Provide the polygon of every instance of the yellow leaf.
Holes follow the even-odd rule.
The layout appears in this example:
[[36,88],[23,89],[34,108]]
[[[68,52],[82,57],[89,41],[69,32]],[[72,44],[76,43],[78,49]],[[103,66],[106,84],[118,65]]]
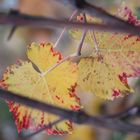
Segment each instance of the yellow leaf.
[[106,52],[107,56],[110,57],[110,64],[115,66],[118,67],[119,67],[120,71],[119,75],[120,74],[125,73],[127,77],[134,77],[139,75],[140,73],[140,50],[136,51],[122,51],[110,52]]
[[[86,42],[92,46],[94,48],[95,48],[95,44],[94,35],[95,35],[99,48],[100,49],[106,49],[112,51],[132,51],[140,51],[139,47],[140,42],[140,38],[136,36],[131,35],[127,35],[119,33],[103,32],[105,31],[88,30],[87,34],[86,35],[85,42]],[[140,25],[140,21],[134,16],[132,12],[128,7],[124,6],[119,10],[118,16],[123,19],[130,23],[135,25],[138,26]],[[69,31],[71,36],[75,39],[81,40],[80,39],[82,36],[82,30],[75,28]],[[99,24],[103,22],[102,20],[95,17],[92,17],[86,14],[86,18],[88,23],[97,23]],[[76,21],[81,22],[83,22],[83,16],[81,13],[78,17],[77,15]]]
[[[80,87],[87,91],[94,93],[98,96],[105,99],[113,99],[116,97],[122,97],[126,94],[133,91],[134,90],[130,89],[127,83],[127,79],[128,77],[137,76],[140,74],[140,38],[136,36],[131,35],[127,35],[119,33],[104,32],[104,31],[89,30],[86,36],[86,42],[90,44],[95,49],[90,56],[86,58],[82,58],[78,66],[79,70],[78,83]],[[120,10],[118,14],[120,18],[122,18],[128,22],[137,26],[139,26],[140,25],[140,21],[136,19],[131,10],[127,7],[123,6]],[[82,34],[81,30],[77,29],[72,29],[70,32],[73,38],[79,39],[83,35]],[[89,17],[88,15],[87,22],[97,23],[101,23],[103,21],[100,21],[93,17]],[[77,21],[83,22],[78,19],[82,19],[82,15],[81,15],[77,17]],[[89,19],[93,19],[91,20],[89,22]]]
[[116,66],[111,64],[112,59],[111,58],[109,55],[102,53],[104,54],[95,54],[94,56],[83,58],[81,59],[79,64],[78,65],[78,83],[82,89],[86,91],[86,92],[90,92],[93,93],[99,97],[112,100],[117,97],[122,97],[127,94],[134,91],[128,86],[127,81],[128,80],[124,81],[123,82],[124,78],[121,82],[121,80],[119,77],[121,70],[118,66],[117,68]]
[[[59,63],[62,58],[60,53],[54,51],[52,47],[54,47],[50,43],[46,44],[42,44],[38,45],[39,44],[32,43],[27,50],[27,55],[31,62],[24,61],[20,61],[19,64],[16,64],[8,68],[3,77],[3,81],[2,82],[8,90],[16,93],[17,94],[25,96],[42,102],[47,103],[64,108],[69,109],[78,110],[80,107],[79,103],[79,99],[76,97],[75,90],[77,78],[77,68],[76,64],[70,61],[66,61],[48,73],[43,75],[44,73],[57,63]],[[20,132],[22,128],[33,128],[37,129],[54,121],[60,117],[54,115],[42,112],[38,110],[27,107],[23,105],[19,105],[11,102],[9,103],[10,111],[13,113],[16,120],[16,124]],[[64,121],[52,127],[52,129],[48,129],[48,133],[60,134],[67,133],[72,130],[72,126],[70,121]],[[37,72],[33,66],[32,63],[41,71],[41,73]]]

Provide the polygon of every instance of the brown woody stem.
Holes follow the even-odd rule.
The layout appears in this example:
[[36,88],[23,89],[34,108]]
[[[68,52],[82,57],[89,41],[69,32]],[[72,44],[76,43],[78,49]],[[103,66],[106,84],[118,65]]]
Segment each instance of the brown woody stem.
[[126,33],[137,35],[139,35],[140,37],[140,28],[133,25],[128,25],[122,24],[124,25],[119,25],[118,23],[111,25],[113,24],[107,25],[108,24],[103,24],[85,23],[81,23],[69,21],[63,20],[54,19],[45,17],[36,16],[32,16],[25,14],[17,13],[19,14],[14,14],[0,13],[0,24],[4,25],[21,26],[39,27],[44,28],[50,27],[57,28],[64,28],[62,27],[70,28],[74,28],[91,29],[91,30],[93,29],[105,31],[117,32]]
[[14,94],[14,93],[1,89],[0,90],[0,98],[5,99],[3,100],[8,100],[12,101],[29,106],[40,110],[46,112],[54,114],[59,116],[63,119],[68,119],[78,124],[85,124],[92,125],[97,127],[101,127],[113,130],[115,130],[124,132],[128,132],[140,134],[140,126],[127,123],[123,122],[122,121],[111,118],[106,118],[91,116],[86,113],[83,111],[74,111],[65,109],[51,105],[46,103],[42,103],[38,101]]

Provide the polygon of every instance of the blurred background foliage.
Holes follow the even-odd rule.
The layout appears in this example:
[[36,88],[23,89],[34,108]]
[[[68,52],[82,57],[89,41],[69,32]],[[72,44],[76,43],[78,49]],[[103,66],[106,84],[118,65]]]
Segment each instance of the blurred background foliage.
[[[6,26],[0,25],[0,74],[1,78],[6,67],[14,63],[19,59],[26,59],[26,46],[34,41],[39,43],[44,42],[50,42],[54,44],[58,37],[62,29],[47,29],[23,27],[18,27],[12,38],[8,42],[7,38],[12,26]],[[47,16],[61,19],[69,17],[73,10],[69,5],[57,3],[52,0],[0,0],[0,12],[7,12],[11,9],[16,9],[23,13],[30,14],[30,15]],[[121,99],[117,99],[114,101],[105,101],[98,98],[93,95],[87,93],[83,93],[77,88],[78,95],[81,99],[82,104],[84,108],[89,114],[96,115],[100,115],[113,114],[121,111],[131,105],[136,103],[140,103],[140,82],[139,77],[135,79],[131,79],[131,83],[135,90],[135,94],[129,96]],[[66,136],[49,136],[44,132],[40,133],[31,139],[37,140],[36,139],[44,140],[48,139],[49,140],[139,140],[140,137],[131,134],[127,134],[120,132],[113,132],[109,130],[98,128],[95,126],[91,127],[82,125],[82,126],[75,125],[75,130],[74,128],[73,134]],[[13,140],[18,136],[17,132],[12,115],[9,112],[7,105],[4,101],[0,100],[0,140]],[[67,31],[58,46],[57,49],[62,52],[64,56],[68,55],[74,52],[78,43],[79,42],[72,40],[69,36]],[[111,13],[114,14],[120,6],[123,0],[88,0],[88,1],[105,9]],[[127,4],[134,12],[137,17],[140,18],[140,0],[125,0]],[[85,44],[83,50],[90,50],[88,45]],[[27,131],[25,131],[19,135],[24,135],[30,132]],[[138,118],[136,122],[140,122]]]

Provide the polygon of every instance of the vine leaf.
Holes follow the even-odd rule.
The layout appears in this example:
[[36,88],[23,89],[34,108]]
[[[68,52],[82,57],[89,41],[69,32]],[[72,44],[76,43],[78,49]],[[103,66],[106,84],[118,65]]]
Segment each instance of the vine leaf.
[[[95,34],[98,44],[101,50],[104,49],[112,51],[119,51],[117,50],[126,51],[139,51],[139,47],[140,39],[138,36],[131,35],[127,35],[120,33],[115,33],[100,31],[93,30],[89,30],[86,35],[86,37],[85,42],[89,44],[94,48],[95,48],[94,35]],[[140,26],[140,22],[133,14],[131,10],[127,7],[122,7],[119,11],[118,16],[123,19],[127,21],[131,24],[133,24],[137,26]],[[75,28],[70,30],[69,31],[69,32],[72,38],[79,40],[81,39],[82,34],[82,30]],[[86,14],[86,18],[88,23],[102,23],[103,25],[103,21],[102,20],[95,17],[92,17]],[[78,16],[77,16],[75,20],[78,22],[83,22],[83,15],[81,14]]]
[[120,79],[118,76],[118,75],[121,71],[122,70],[118,68],[120,67],[116,67],[110,64],[111,59],[110,58],[107,54],[102,54],[98,55],[97,53],[97,55],[89,57],[83,58],[80,61],[78,65],[79,70],[78,73],[79,77],[78,78],[78,83],[83,90],[93,93],[99,97],[106,99],[112,100],[117,97],[122,97],[133,91],[128,85],[127,82],[127,78],[125,77],[125,73],[124,75],[120,75]]
[[[80,102],[78,97],[76,96],[75,91],[77,79],[77,65],[70,61],[66,61],[48,73],[44,74],[45,72],[57,63],[59,63],[62,59],[61,54],[53,50],[53,46],[50,43],[46,44],[38,44],[32,43],[27,50],[27,55],[31,62],[25,61],[19,61],[18,64],[13,65],[7,68],[7,70],[4,74],[1,83],[2,87],[17,94],[28,97],[32,99],[35,99],[39,101],[55,105],[64,108],[68,109],[77,110],[80,108]],[[59,119],[59,117],[48,113],[42,112],[38,110],[30,108],[26,106],[9,101],[8,100],[9,107],[14,116],[17,127],[19,132],[24,128],[31,128],[36,130],[45,125],[51,124],[55,120]],[[46,131],[50,134],[63,134],[68,133],[72,130],[72,126],[71,122],[67,120],[59,123]],[[32,63],[38,68],[41,73],[35,70]]]
[[[133,92],[133,91],[128,85],[128,81],[127,81],[129,77],[138,76],[140,73],[140,38],[136,36],[130,35],[132,34],[127,35],[119,33],[110,33],[102,31],[101,32],[97,31],[89,30],[86,37],[86,42],[90,44],[95,50],[92,52],[91,56],[84,58],[83,57],[78,65],[79,72],[78,75],[78,83],[83,90],[88,91],[94,93],[98,96],[105,99],[110,99],[112,100],[117,97],[122,97],[127,94]],[[133,25],[138,26],[140,25],[140,21],[134,16],[131,10],[127,7],[123,7],[118,11],[121,13],[117,14],[122,18],[127,21],[131,24],[135,24]],[[69,31],[73,38],[79,39],[81,36],[81,30],[77,29],[73,29]],[[87,21],[90,22],[96,22],[100,23],[104,21],[100,21],[96,18],[87,16]],[[79,15],[76,20],[82,23],[83,19],[82,15]],[[94,35],[96,38],[97,43],[96,41],[95,43]],[[96,44],[98,48],[96,50]]]

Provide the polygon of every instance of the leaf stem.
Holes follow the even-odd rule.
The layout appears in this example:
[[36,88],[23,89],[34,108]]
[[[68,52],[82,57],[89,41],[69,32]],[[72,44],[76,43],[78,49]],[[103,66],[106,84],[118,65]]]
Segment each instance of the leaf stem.
[[[84,29],[83,32],[82,37],[79,44],[76,55],[79,56],[81,55],[81,51],[83,46],[86,35],[87,31],[87,29]],[[84,23],[87,23],[87,21],[85,13],[83,13]]]
[[50,72],[59,66],[66,61],[76,56],[77,55],[74,54],[70,55],[59,61],[59,63],[57,63],[46,71],[40,74],[42,77],[43,77]]
[[[67,28],[65,26],[61,33],[59,37],[54,45],[54,49],[55,48],[59,45],[58,44],[60,41],[65,32]],[[68,21],[71,21],[75,15],[76,15],[78,11],[76,10],[74,10],[74,11],[70,17]]]
[[[98,52],[99,50],[99,46],[95,35],[95,31],[94,30],[89,32],[93,34],[93,38],[95,46],[95,51]],[[91,36],[92,36],[92,35],[91,34]]]

